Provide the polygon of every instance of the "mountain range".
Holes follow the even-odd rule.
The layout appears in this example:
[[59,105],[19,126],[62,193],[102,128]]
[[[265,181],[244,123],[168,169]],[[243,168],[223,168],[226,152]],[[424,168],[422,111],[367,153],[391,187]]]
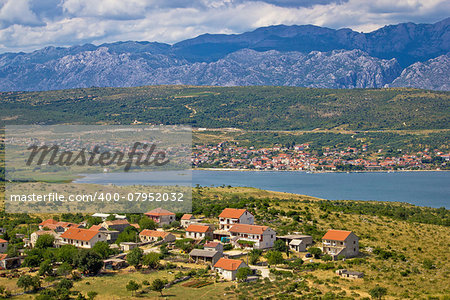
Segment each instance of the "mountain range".
[[450,17],[434,24],[420,24],[408,23],[386,26],[370,33],[359,33],[347,28],[337,30],[310,25],[294,26],[281,25],[265,27],[241,34],[206,34],[171,45],[162,43],[129,41],[97,45],[88,44],[70,47],[48,47],[29,53],[0,53],[0,91],[33,91],[96,86],[100,87],[109,86],[123,87],[146,85],[174,84],[232,86],[261,85],[294,86],[332,88],[354,88],[413,87],[437,90],[449,90]]

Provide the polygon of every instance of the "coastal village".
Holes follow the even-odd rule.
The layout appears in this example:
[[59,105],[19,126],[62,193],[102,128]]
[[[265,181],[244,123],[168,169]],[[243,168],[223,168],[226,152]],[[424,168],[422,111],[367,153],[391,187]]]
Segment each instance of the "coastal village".
[[[74,247],[81,249],[96,249],[101,244],[108,247],[111,252],[102,261],[101,272],[130,268],[131,263],[136,267],[145,262],[134,263],[129,257],[139,253],[143,256],[150,253],[156,253],[164,260],[163,252],[170,253],[178,262],[182,262],[186,265],[201,265],[220,280],[231,281],[252,281],[265,278],[273,280],[270,276],[270,264],[278,264],[283,255],[287,255],[288,260],[304,263],[310,263],[319,258],[330,260],[343,260],[359,256],[359,239],[355,232],[336,229],[329,229],[321,240],[313,240],[312,236],[296,232],[285,235],[278,235],[272,227],[255,224],[255,215],[246,209],[226,208],[214,219],[188,214],[176,214],[162,208],[158,208],[144,214],[145,221],[139,224],[147,224],[150,229],[142,227],[138,224],[128,222],[126,215],[94,213],[88,220],[78,223],[58,221],[54,219],[47,219],[38,224],[39,229],[27,235],[15,236],[23,240],[24,249],[19,249],[16,256],[7,255],[8,240],[0,240],[0,265],[2,270],[12,270],[25,266],[30,266],[30,250],[42,248],[42,241],[47,241],[46,246],[55,248]],[[335,274],[349,278],[362,278],[364,273],[339,268]],[[136,232],[136,241],[117,242],[121,235],[132,231]],[[275,258],[262,261],[258,258],[268,257],[266,253],[272,253]],[[98,220],[95,225],[90,224],[93,220]],[[40,261],[35,265],[43,268]],[[166,288],[174,283],[165,283]],[[189,280],[189,275],[182,280]]]
[[318,171],[374,171],[411,170],[438,170],[447,168],[450,160],[450,153],[445,153],[436,149],[432,150],[427,148],[419,152],[407,154],[398,149],[398,153],[389,155],[382,155],[383,149],[378,149],[374,155],[367,154],[368,146],[363,144],[361,148],[350,147],[338,148],[324,147],[322,153],[311,151],[310,144],[302,144],[289,147],[278,145],[263,148],[245,147],[235,143],[224,142],[214,145],[196,145],[193,150],[193,167],[204,168],[222,168],[264,170],[293,170]]

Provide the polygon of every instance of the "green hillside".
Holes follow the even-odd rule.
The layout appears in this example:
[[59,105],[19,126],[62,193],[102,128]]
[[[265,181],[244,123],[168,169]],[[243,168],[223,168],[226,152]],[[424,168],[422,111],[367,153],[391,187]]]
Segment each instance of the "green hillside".
[[381,130],[392,129],[399,130],[444,129],[450,128],[450,93],[411,89],[365,89],[343,90],[301,88],[293,87],[203,87],[181,86],[149,86],[130,88],[96,88],[38,92],[12,92],[0,94],[0,118],[2,125],[32,123],[46,124],[67,123],[98,123],[129,124],[135,121],[154,124],[190,124],[195,127],[219,128],[232,127],[250,130],[294,130],[329,129],[336,128],[354,130]]

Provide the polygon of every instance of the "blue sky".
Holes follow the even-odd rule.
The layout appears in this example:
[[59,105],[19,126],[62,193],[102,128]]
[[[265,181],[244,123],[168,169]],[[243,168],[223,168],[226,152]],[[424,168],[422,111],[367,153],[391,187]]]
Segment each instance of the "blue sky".
[[418,23],[433,23],[447,17],[450,10],[450,1],[446,0],[312,0],[259,0],[255,1],[235,0],[0,0],[0,52],[30,51],[47,46],[67,46],[88,43],[101,44],[99,43],[129,40],[154,41],[172,43],[204,33],[240,33],[264,26],[280,24],[311,24],[333,28],[347,27],[358,31],[369,32],[385,25],[411,21]]

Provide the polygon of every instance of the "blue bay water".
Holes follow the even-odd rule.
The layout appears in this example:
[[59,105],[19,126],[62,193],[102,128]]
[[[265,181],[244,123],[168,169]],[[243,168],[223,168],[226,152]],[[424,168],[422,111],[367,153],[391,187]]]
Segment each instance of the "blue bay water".
[[[192,175],[192,185],[211,186],[219,186],[224,185],[253,187],[267,190],[301,194],[332,200],[360,200],[393,201],[405,202],[421,206],[450,208],[450,172],[394,172],[390,173],[382,172],[340,173],[321,173],[262,171],[225,171],[193,170]],[[190,174],[173,174],[158,176],[150,175],[143,173],[116,174],[112,173],[102,174],[91,174],[75,182],[124,185],[136,184],[141,185],[151,185],[161,183],[187,185],[191,178]]]

